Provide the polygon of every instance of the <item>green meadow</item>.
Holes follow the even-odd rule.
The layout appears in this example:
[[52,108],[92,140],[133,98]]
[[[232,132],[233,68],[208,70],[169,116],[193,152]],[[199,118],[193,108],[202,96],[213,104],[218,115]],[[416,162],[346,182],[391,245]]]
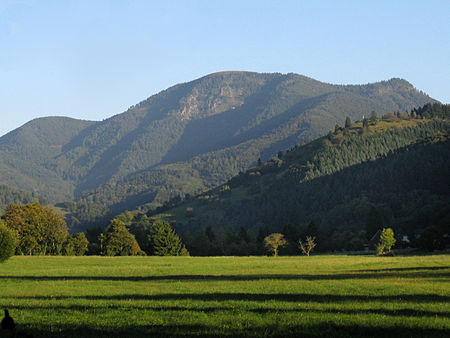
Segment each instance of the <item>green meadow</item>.
[[8,308],[17,325],[17,334],[31,334],[35,337],[163,337],[191,336],[300,337],[321,336],[390,337],[450,337],[450,255],[403,256],[395,257],[322,255],[307,257],[87,257],[14,257],[0,265],[0,308]]

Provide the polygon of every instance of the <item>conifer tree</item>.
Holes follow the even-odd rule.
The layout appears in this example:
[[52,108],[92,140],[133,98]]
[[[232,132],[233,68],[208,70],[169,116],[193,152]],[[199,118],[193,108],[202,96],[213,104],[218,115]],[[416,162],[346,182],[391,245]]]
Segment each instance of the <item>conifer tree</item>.
[[352,124],[351,121],[350,117],[347,116],[345,120],[345,127],[346,129],[351,127]]
[[180,256],[183,246],[180,238],[175,232],[170,223],[160,220],[158,220],[153,223],[148,237],[152,251],[152,255],[163,256]]
[[383,222],[382,217],[378,209],[374,206],[372,206],[367,215],[366,224],[365,229],[366,227],[366,237],[369,241],[381,227]]
[[365,117],[362,122],[363,128],[368,128],[369,126],[369,122]]
[[65,243],[63,251],[65,255],[70,256],[82,256],[87,252],[89,243],[84,233],[81,232],[73,236],[69,237],[66,243]]
[[103,254],[110,256],[126,256],[130,255],[137,254],[140,250],[135,238],[128,230],[123,222],[117,219],[113,219],[106,229],[104,238],[103,250]]
[[205,233],[208,238],[210,242],[214,242],[215,240],[215,234],[211,226],[207,226],[205,229]]
[[247,232],[246,228],[245,228],[242,226],[241,225],[238,236],[239,238],[240,239],[247,243],[250,242],[250,239]]

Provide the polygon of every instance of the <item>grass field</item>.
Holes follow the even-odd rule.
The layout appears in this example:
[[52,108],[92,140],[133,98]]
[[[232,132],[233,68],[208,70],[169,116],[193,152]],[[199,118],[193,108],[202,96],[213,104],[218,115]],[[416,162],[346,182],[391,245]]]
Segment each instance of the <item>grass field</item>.
[[270,336],[315,336],[450,337],[450,255],[391,257],[347,256],[208,258],[174,257],[14,257],[0,265],[0,308],[8,308],[18,327],[18,331],[38,337],[90,337],[241,336],[259,337]]

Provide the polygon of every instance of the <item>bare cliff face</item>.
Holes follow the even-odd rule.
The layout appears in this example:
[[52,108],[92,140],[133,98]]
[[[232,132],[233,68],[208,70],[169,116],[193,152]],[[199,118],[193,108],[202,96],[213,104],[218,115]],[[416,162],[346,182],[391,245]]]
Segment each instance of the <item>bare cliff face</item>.
[[259,74],[249,77],[247,72],[223,72],[209,75],[193,82],[189,92],[179,98],[177,108],[169,112],[169,115],[173,115],[178,117],[182,120],[190,120],[202,118],[222,113],[226,111],[234,109],[244,104],[245,100],[263,86],[270,78],[270,76],[259,76]]
[[202,92],[197,88],[193,89],[191,94],[185,97],[180,100],[180,109],[177,115],[183,120],[189,120],[222,113],[226,111],[240,106],[244,103],[245,97],[242,88],[234,88],[228,84],[227,84],[222,87],[216,88],[209,94]]

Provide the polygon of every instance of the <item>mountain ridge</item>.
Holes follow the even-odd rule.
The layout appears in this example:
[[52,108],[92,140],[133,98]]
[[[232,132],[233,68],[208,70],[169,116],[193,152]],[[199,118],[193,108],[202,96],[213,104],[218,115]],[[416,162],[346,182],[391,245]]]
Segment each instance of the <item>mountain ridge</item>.
[[338,85],[328,84],[297,74],[239,72],[216,72],[192,81],[170,87],[132,106],[126,111],[101,121],[85,121],[61,117],[34,120],[0,138],[0,183],[38,193],[55,202],[76,198],[99,201],[107,207],[121,202],[119,196],[109,200],[97,192],[113,189],[122,183],[123,199],[133,198],[133,189],[126,180],[134,180],[149,188],[148,196],[157,196],[144,204],[154,208],[172,197],[206,189],[221,183],[241,171],[247,169],[261,157],[266,160],[278,152],[301,142],[311,140],[322,135],[349,116],[353,119],[358,119],[374,110],[380,113],[399,110],[405,111],[435,100],[416,90],[407,80],[395,79],[364,85]]

